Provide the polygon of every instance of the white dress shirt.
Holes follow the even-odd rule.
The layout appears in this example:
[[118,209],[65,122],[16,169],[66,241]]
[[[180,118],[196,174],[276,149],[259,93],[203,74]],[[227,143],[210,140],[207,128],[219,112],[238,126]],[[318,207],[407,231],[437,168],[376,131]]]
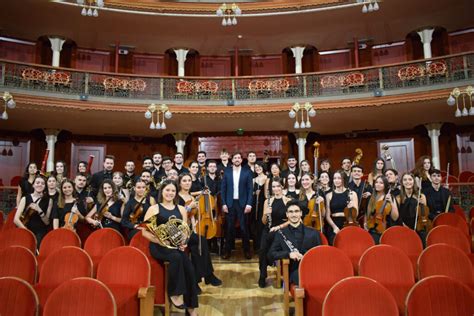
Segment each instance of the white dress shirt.
[[234,166],[233,169],[233,198],[234,200],[238,200],[239,198],[239,183],[241,170],[241,166],[237,167]]

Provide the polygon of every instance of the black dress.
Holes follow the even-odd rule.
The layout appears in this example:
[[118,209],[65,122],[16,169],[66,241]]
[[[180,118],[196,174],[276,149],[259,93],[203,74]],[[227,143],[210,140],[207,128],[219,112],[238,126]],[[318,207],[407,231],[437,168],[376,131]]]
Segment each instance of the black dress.
[[269,262],[267,258],[269,250],[272,244],[275,237],[275,232],[270,232],[271,227],[275,227],[280,225],[284,223],[287,219],[286,214],[286,206],[282,198],[277,199],[275,197],[271,205],[272,209],[271,218],[271,223],[270,229],[268,224],[268,222],[262,231],[261,241],[260,244],[259,261],[260,279],[265,279],[267,276],[267,266],[272,264],[272,262]]
[[[129,240],[131,240],[135,234],[141,230],[135,228],[135,225],[139,225],[143,223],[146,212],[151,205],[150,202],[150,196],[147,196],[143,201],[141,207],[137,207],[140,202],[133,198],[129,199],[125,206],[121,222],[122,227],[127,228],[127,235]],[[131,222],[130,215],[134,214],[135,211],[139,211],[138,208],[142,207],[141,213],[134,224]]]
[[[117,200],[110,206],[108,211],[115,217],[121,218],[121,208],[123,203],[122,200]],[[120,223],[117,222],[105,217],[103,217],[101,221],[102,227],[105,228],[112,228],[116,230],[120,233],[121,233],[120,228]],[[97,211],[97,215],[100,211],[101,207],[101,203],[97,203],[96,205]]]
[[[36,237],[37,243],[37,248],[39,249],[42,240],[48,231],[50,225],[46,225],[41,218],[41,216],[35,211],[26,225],[25,225],[27,229],[33,232]],[[49,197],[45,196],[36,202],[44,213],[47,212],[50,201]],[[31,203],[35,202],[30,194],[25,196],[25,207],[24,212],[26,215],[27,208]]]
[[[344,210],[350,200],[349,194],[349,190],[345,190],[344,192],[338,193],[335,191],[332,192],[332,197],[330,203],[331,218],[336,226],[340,229],[342,229],[344,225],[345,220],[344,216],[333,217],[332,214],[344,212]],[[332,245],[335,237],[335,233],[330,225],[327,225],[327,229],[326,232],[329,244]]]
[[69,212],[71,212],[73,205],[74,207],[75,202],[71,202],[69,203],[65,203],[63,207],[56,206],[53,210],[53,214],[52,216],[53,220],[56,219],[60,220],[59,221],[59,228],[63,227],[65,223],[64,219],[66,214]]
[[[398,222],[405,225],[409,228],[415,230],[416,211],[418,203],[417,204],[417,199],[411,196],[405,199],[399,206],[399,218]],[[417,231],[417,232],[421,239],[424,247],[426,246],[426,240],[427,232],[423,230],[424,231]]]
[[263,215],[263,210],[265,199],[264,185],[265,184],[261,185],[255,182],[253,188],[254,199],[253,200],[252,211],[250,215],[252,220],[251,221],[253,224],[253,242],[254,250],[257,251],[260,249],[260,244],[263,227],[263,223],[262,223],[261,219]]
[[[183,295],[185,305],[189,308],[198,308],[198,288],[196,280],[196,274],[193,265],[186,252],[176,249],[171,249],[160,245],[156,243],[150,242],[150,252],[153,257],[162,262],[166,261],[170,263],[168,267],[168,296],[174,296]],[[156,221],[157,225],[163,224],[167,222],[172,215],[179,219],[182,219],[178,206],[171,210],[165,208],[160,204],[158,204],[159,212],[156,216]]]
[[28,177],[21,179],[19,185],[21,189],[22,193],[22,197],[26,196],[32,193],[33,193],[34,189],[33,188],[33,184],[28,181]]
[[299,196],[299,194],[295,191],[289,191],[286,193],[286,197],[293,199],[298,200]]

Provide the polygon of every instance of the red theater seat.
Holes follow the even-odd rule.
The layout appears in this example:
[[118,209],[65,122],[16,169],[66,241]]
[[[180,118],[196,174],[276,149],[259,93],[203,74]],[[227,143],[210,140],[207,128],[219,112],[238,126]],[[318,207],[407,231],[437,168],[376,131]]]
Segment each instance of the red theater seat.
[[94,316],[113,316],[117,315],[117,310],[115,300],[111,291],[101,282],[97,280],[89,278],[77,278],[65,282],[53,291],[45,304],[43,316],[77,316],[81,315]]
[[20,246],[11,246],[0,251],[0,277],[5,277],[10,276],[19,278],[27,282],[32,285],[36,282],[37,270],[37,263],[35,255],[28,249],[24,247]]
[[433,227],[436,227],[442,225],[446,225],[454,227],[458,229],[462,232],[467,236],[469,236],[469,229],[465,216],[463,218],[457,214],[453,213],[441,213],[434,218],[433,223]]
[[111,250],[118,247],[124,246],[125,242],[123,237],[120,233],[115,230],[111,228],[103,228],[95,231],[88,237],[84,246],[84,250],[89,254],[93,262],[93,266],[94,276],[96,275],[97,267],[101,260],[104,255]]
[[97,271],[97,279],[103,282],[113,293],[117,306],[117,314],[125,316],[142,315],[152,315],[154,302],[155,292],[154,287],[150,287],[150,264],[148,259],[139,249],[128,246],[123,246],[111,250],[104,256],[99,264]]
[[38,260],[38,268],[40,275],[42,270],[42,266],[47,257],[54,252],[59,249],[63,247],[68,246],[81,247],[80,240],[78,236],[74,231],[68,229],[61,228],[53,230],[46,234],[41,243],[39,251]]
[[473,293],[467,286],[456,280],[445,276],[432,276],[421,280],[410,290],[406,302],[407,307],[406,311],[406,315],[411,316],[461,316],[474,315],[474,297]]
[[357,274],[358,272],[358,267],[360,258],[365,251],[370,247],[374,246],[374,241],[370,234],[362,228],[354,226],[349,226],[342,229],[336,236],[334,242],[334,246],[344,252],[348,256],[352,263],[354,269],[354,273]]
[[386,288],[376,281],[365,277],[350,277],[340,281],[333,286],[328,293],[324,301],[323,308],[323,316],[387,316],[397,316],[398,312],[397,305],[393,297]]
[[403,314],[405,309],[405,300],[408,292],[415,282],[413,267],[411,262],[407,255],[397,248],[387,245],[377,245],[368,249],[361,257],[359,265],[359,275],[367,277],[377,281],[388,289],[393,296],[399,309],[400,314]]
[[32,286],[23,280],[15,277],[4,277],[0,279],[0,315],[25,316],[38,315],[38,298]]
[[445,243],[451,245],[459,249],[465,253],[470,255],[471,251],[470,244],[469,240],[464,233],[463,233],[458,229],[454,227],[446,225],[442,225],[433,228],[427,235],[427,247],[434,244]]
[[409,258],[412,263],[413,269],[416,275],[417,265],[417,261],[419,256],[423,250],[423,245],[421,240],[418,234],[413,230],[403,226],[392,226],[385,231],[381,236],[380,243],[383,244],[390,245],[404,252]]
[[312,248],[304,255],[299,267],[299,277],[300,283],[299,288],[295,289],[295,303],[297,312],[304,310],[304,315],[321,315],[322,311],[322,306],[324,298],[331,287],[337,282],[345,278],[353,275],[353,267],[349,258],[340,250],[334,247],[325,245]]
[[36,246],[37,244],[35,235],[31,231],[27,229],[21,228],[17,228],[13,229],[4,229],[0,234],[0,250],[7,248],[11,246],[22,246],[28,249],[34,253],[36,253]]
[[44,306],[49,296],[58,286],[67,281],[79,277],[92,277],[92,261],[85,251],[78,247],[66,246],[55,251],[45,259],[41,270],[39,282],[35,287],[37,293],[40,301],[40,311]]

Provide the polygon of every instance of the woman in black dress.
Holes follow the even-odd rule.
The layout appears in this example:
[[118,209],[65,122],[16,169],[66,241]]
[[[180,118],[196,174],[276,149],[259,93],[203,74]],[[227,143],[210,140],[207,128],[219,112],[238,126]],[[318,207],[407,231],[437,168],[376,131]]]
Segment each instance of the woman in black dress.
[[283,184],[279,177],[274,177],[271,182],[271,188],[272,196],[265,200],[263,214],[261,219],[264,226],[261,237],[259,257],[259,266],[260,274],[258,282],[259,287],[262,288],[266,287],[267,266],[272,264],[272,262],[268,262],[267,256],[274,239],[275,234],[278,230],[287,226],[288,224],[286,214],[286,203],[291,200],[291,199],[283,195]]
[[46,184],[44,178],[40,176],[36,176],[33,181],[32,188],[33,186],[33,192],[21,198],[14,218],[14,222],[17,227],[28,229],[33,232],[36,237],[38,250],[44,236],[45,236],[48,231],[52,206],[52,202],[47,193],[46,192]]
[[298,199],[299,197],[299,189],[297,188],[298,182],[296,174],[289,172],[285,180],[284,195],[292,199]]
[[253,180],[253,192],[254,196],[253,201],[251,216],[252,216],[252,221],[255,225],[254,229],[254,241],[253,245],[256,252],[258,252],[260,248],[260,244],[263,227],[261,220],[263,213],[263,209],[265,198],[265,184],[267,180],[267,176],[264,171],[263,162],[257,161],[255,165],[255,172],[257,175]]
[[191,187],[189,191],[192,196],[196,196],[200,194],[203,188],[203,184],[201,180],[199,165],[197,161],[192,161],[189,166],[189,174],[191,175],[192,179],[192,183]]
[[[197,315],[198,299],[198,287],[196,274],[192,263],[185,251],[187,243],[179,245],[178,249],[172,249],[161,245],[159,241],[155,235],[147,230],[142,231],[144,237],[151,241],[150,246],[151,255],[157,260],[170,263],[168,267],[168,294],[173,305],[181,309],[186,309],[190,315]],[[149,208],[145,216],[145,221],[149,221],[156,216],[156,225],[166,224],[172,216],[187,222],[187,212],[183,206],[178,205],[177,200],[177,196],[178,188],[175,182],[166,179],[160,186],[160,193],[157,204]]]
[[123,209],[123,203],[121,199],[119,199],[117,190],[112,180],[106,178],[100,186],[99,192],[97,196],[97,203],[91,210],[86,217],[86,221],[98,228],[103,228],[107,227],[115,229],[120,233],[120,226]]
[[25,169],[25,172],[19,183],[17,195],[16,200],[16,205],[18,206],[21,198],[29,194],[33,193],[33,183],[35,178],[38,173],[38,169],[36,163],[32,162],[30,162]]
[[79,219],[83,220],[84,218],[78,209],[77,205],[76,194],[73,182],[68,179],[64,179],[61,185],[60,194],[57,203],[57,207],[54,208],[52,213],[53,225],[53,229],[63,228],[65,224],[65,217],[67,213],[72,212],[78,215]]

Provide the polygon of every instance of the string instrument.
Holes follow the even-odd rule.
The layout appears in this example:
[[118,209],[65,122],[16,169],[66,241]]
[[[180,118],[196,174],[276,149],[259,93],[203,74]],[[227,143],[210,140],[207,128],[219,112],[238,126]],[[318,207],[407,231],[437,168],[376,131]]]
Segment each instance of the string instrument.
[[313,152],[314,160],[314,174],[316,180],[318,177],[318,168],[319,150],[320,145],[317,141],[313,143],[314,149],[314,154]]
[[41,176],[45,177],[47,176],[46,171],[46,166],[50,151],[49,149],[46,149],[41,166],[40,173]]
[[79,216],[76,211],[71,210],[76,206],[77,206],[77,199],[76,199],[72,207],[70,212],[66,213],[64,217],[64,224],[63,228],[69,229],[75,231],[75,226],[76,224],[79,220]]
[[389,161],[391,165],[391,169],[397,170],[394,159],[393,158],[390,153],[389,148],[390,147],[386,144],[385,144],[381,147],[382,151],[382,154],[387,164]]
[[[420,203],[421,197],[421,187],[420,185],[419,187],[417,201],[416,213],[415,220],[415,225],[414,229],[417,231],[425,231],[427,232],[431,230],[432,226],[432,222],[429,218],[429,210],[428,206],[424,205],[425,204]],[[417,177],[417,182],[421,185],[421,180]]]
[[199,200],[200,196],[199,194],[196,198],[190,199],[185,202],[185,207],[188,213],[188,219],[192,218],[190,217],[195,217],[198,213],[198,207],[190,208],[189,209],[189,205],[196,201],[196,204]]
[[202,176],[204,180],[204,190],[199,199],[199,217],[197,225],[197,234],[203,236],[208,239],[215,237],[217,229],[213,214],[213,210],[215,209],[215,198],[210,194],[209,189],[207,184],[206,167],[202,167]]
[[100,209],[94,214],[94,219],[100,222],[101,222],[104,217],[105,213],[109,211],[109,208],[108,203],[112,198],[112,196],[110,196],[105,202],[105,203],[101,205]]
[[[450,163],[448,163],[447,166],[446,184],[446,187],[449,188],[449,171]],[[449,210],[449,209],[451,202],[451,195],[449,195],[445,208],[445,212],[446,214]]]
[[90,175],[91,173],[91,169],[93,161],[95,157],[94,155],[89,155],[89,158],[86,169],[86,174]]
[[347,198],[347,205],[344,209],[344,214],[345,218],[344,227],[351,226],[359,226],[359,224],[357,220],[358,214],[358,209],[355,207],[348,207],[348,206],[351,201],[350,194],[351,196],[351,192],[350,189]]
[[[359,165],[360,161],[363,156],[363,152],[361,148],[356,148],[355,151],[355,155],[352,162],[352,166],[357,165]],[[349,182],[352,182],[352,173],[351,171],[349,178]]]
[[89,197],[93,197],[91,195],[92,189],[90,185],[89,185],[86,190],[87,194],[85,201],[87,213],[91,211],[94,205],[94,201],[90,202],[87,202],[87,198]]
[[361,194],[361,197],[358,203],[358,212],[359,214],[358,219],[359,219],[363,218],[366,208],[367,210],[367,206],[368,198],[363,196],[366,186],[367,182],[366,179],[363,183]]
[[[373,213],[368,215],[367,224],[368,229],[375,229],[376,232],[380,234],[384,232],[386,229],[387,224],[386,219],[387,215],[390,214],[392,208],[391,203],[387,203],[386,194],[383,199],[375,203],[375,207]],[[392,190],[390,188],[387,194]]]
[[36,204],[41,200],[42,196],[41,196],[30,204],[22,213],[20,216],[20,220],[22,223],[22,224],[26,226],[28,224],[32,217],[36,212],[36,210],[31,207],[31,204]]
[[[269,229],[270,229],[272,225],[272,221],[271,212],[270,214],[266,214],[267,220],[267,224]],[[267,207],[270,208],[271,208],[271,202],[272,196],[271,196],[267,199],[268,203],[267,201]]]
[[324,201],[322,201],[318,203],[315,201],[319,198],[319,194],[317,190],[316,192],[316,196],[315,196],[309,200],[308,204],[308,208],[309,210],[308,214],[304,217],[303,222],[305,226],[311,227],[322,232],[323,222],[322,218],[322,214],[325,210]]
[[129,216],[129,219],[132,224],[137,224],[138,220],[143,213],[144,211],[143,205],[144,207],[144,202],[147,196],[147,194],[145,194],[140,200],[138,203],[135,207],[133,211]]
[[216,196],[216,215],[215,219],[216,229],[216,237],[220,238],[223,237],[224,217],[222,213],[222,204],[223,206],[221,193],[219,192]]

